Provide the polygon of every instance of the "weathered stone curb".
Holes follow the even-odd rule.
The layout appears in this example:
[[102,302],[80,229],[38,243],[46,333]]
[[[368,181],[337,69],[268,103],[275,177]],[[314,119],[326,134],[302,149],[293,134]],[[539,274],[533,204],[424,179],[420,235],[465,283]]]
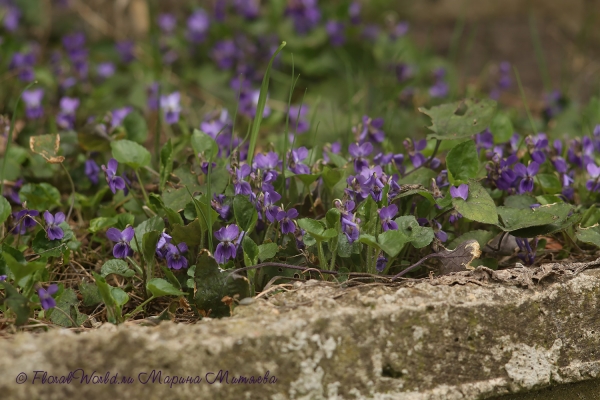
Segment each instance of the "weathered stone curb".
[[[463,399],[490,398],[510,393],[524,392],[551,385],[600,378],[600,269],[592,269],[576,274],[554,275],[555,282],[537,283],[530,289],[494,282],[494,275],[483,280],[481,270],[459,275],[474,283],[450,286],[435,281],[414,283],[400,287],[368,286],[343,290],[325,283],[305,284],[300,290],[279,294],[268,301],[258,300],[249,306],[239,306],[233,319],[205,320],[193,325],[166,323],[153,327],[104,325],[101,329],[82,334],[59,330],[39,335],[20,334],[2,343],[0,354],[0,392],[5,399],[63,399],[67,398],[104,399],[323,399]],[[41,384],[41,373],[33,385],[34,371],[44,371],[53,376],[62,376],[79,369],[89,374],[133,377],[132,384],[80,384],[81,373],[69,384]],[[264,376],[267,372],[277,383],[233,384],[233,376]],[[165,384],[165,376],[202,377],[201,384]],[[229,382],[209,384],[220,370],[229,372]],[[162,381],[142,383],[153,370],[162,372]],[[522,276],[524,269],[516,269],[501,276]],[[24,384],[15,383],[20,373],[28,374]]]

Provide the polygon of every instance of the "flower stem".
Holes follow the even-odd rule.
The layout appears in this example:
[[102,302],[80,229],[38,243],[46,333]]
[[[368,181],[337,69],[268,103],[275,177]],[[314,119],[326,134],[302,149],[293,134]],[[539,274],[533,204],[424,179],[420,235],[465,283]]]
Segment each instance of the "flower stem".
[[317,242],[318,246],[319,258],[320,268],[322,269],[326,269],[327,266],[324,253],[322,241],[320,240]]
[[74,183],[70,174],[62,162],[60,164],[67,176],[70,184],[71,185],[72,195],[70,206],[66,219],[68,222],[69,220],[71,215],[74,207],[75,199],[75,188]]
[[145,200],[146,205],[148,205],[150,204],[148,196],[146,192],[142,181],[138,172],[138,169],[135,169],[134,171],[140,185],[141,191],[142,189],[143,196]]
[[150,297],[135,308],[134,310],[127,314],[122,317],[125,319],[127,319],[131,317],[141,311],[144,306],[156,298],[153,294],[151,297]]

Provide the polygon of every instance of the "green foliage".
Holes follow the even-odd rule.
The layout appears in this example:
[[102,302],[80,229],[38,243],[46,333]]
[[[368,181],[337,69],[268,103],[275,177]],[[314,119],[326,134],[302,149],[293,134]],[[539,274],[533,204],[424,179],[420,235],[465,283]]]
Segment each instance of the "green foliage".
[[134,141],[124,139],[117,141],[111,141],[112,156],[120,163],[124,163],[134,169],[139,169],[147,166],[150,164],[151,156],[148,150]]
[[278,249],[278,245],[275,243],[265,243],[258,246],[258,257],[261,262],[263,262],[272,259],[277,253]]
[[490,129],[494,137],[494,143],[505,143],[509,141],[515,130],[509,116],[502,112],[498,112],[494,117],[491,124]]
[[472,230],[474,231],[467,232],[461,235],[449,243],[447,247],[449,250],[453,250],[459,245],[470,240],[477,240],[478,244],[482,250],[488,242],[494,238],[495,234],[493,231],[485,230]]
[[161,150],[160,155],[160,176],[159,187],[162,193],[164,189],[167,181],[168,181],[173,168],[173,148],[171,139],[170,138]]
[[60,192],[57,188],[47,183],[43,182],[44,183],[28,183],[23,186],[20,191],[19,194],[21,201],[26,201],[29,209],[44,210],[52,210],[62,205]]
[[428,139],[447,140],[467,138],[482,131],[489,126],[495,114],[497,103],[490,99],[479,100],[475,99],[466,99],[461,101],[435,106],[429,109],[419,107],[419,111],[429,116],[432,120],[432,125],[428,128],[435,133],[430,133],[427,137]]
[[61,241],[62,240],[48,240],[45,231],[40,230],[36,235],[32,242],[32,248],[34,252],[42,256],[47,257],[57,257],[61,255],[64,248],[65,248]]
[[597,224],[590,227],[586,228],[579,227],[576,231],[576,238],[580,241],[584,243],[591,244],[600,247],[600,225]]
[[71,289],[65,289],[62,293],[56,296],[56,308],[60,309],[62,312],[57,311],[54,309],[49,310],[50,314],[50,319],[56,324],[65,327],[73,327],[73,321],[75,326],[79,326],[87,320],[88,316],[79,312],[78,306],[79,302],[76,292]]
[[474,140],[468,140],[454,147],[448,154],[446,159],[446,163],[449,173],[449,177],[453,185],[457,185],[461,183],[465,183],[470,179],[476,178],[479,168],[479,163],[478,154]]
[[491,224],[498,224],[498,216],[494,202],[487,191],[478,183],[473,181],[469,183],[469,194],[466,201],[459,198],[453,198],[452,203],[456,210],[466,218],[474,221]]
[[218,152],[218,148],[217,144],[214,139],[205,133],[197,129],[195,129],[192,134],[191,139],[191,144],[193,149],[196,156],[203,155],[208,160],[213,160],[216,156]]
[[101,270],[101,276],[105,277],[111,274],[114,274],[129,278],[133,277],[135,275],[135,271],[129,268],[128,264],[124,260],[118,259],[112,259],[107,261],[102,265]]
[[127,115],[123,121],[123,126],[126,132],[128,140],[142,144],[147,140],[148,134],[148,129],[146,121],[144,117],[140,113],[136,111],[132,111]]
[[400,252],[406,243],[410,242],[409,241],[406,235],[402,232],[394,230],[389,230],[382,233],[378,236],[377,241],[379,247],[391,257],[396,257]]
[[245,235],[242,241],[242,247],[244,254],[244,259],[246,266],[257,265],[260,252],[258,245],[249,237]]
[[338,235],[337,231],[331,228],[327,229],[321,222],[313,219],[308,218],[298,219],[298,225],[307,232],[314,238],[318,241],[328,240]]
[[149,280],[147,284],[147,289],[151,292],[154,297],[169,296],[183,296],[186,294],[175,288],[172,284],[165,280],[160,278],[154,278]]
[[248,232],[252,230],[256,224],[258,218],[258,214],[254,205],[250,202],[246,196],[242,195],[236,195],[233,201],[233,210],[237,224],[241,230]]
[[207,316],[219,318],[230,315],[231,311],[230,307],[221,300],[226,296],[232,297],[236,296],[241,299],[250,296],[250,287],[248,279],[242,276],[236,275],[232,275],[227,271],[221,271],[216,261],[213,257],[209,256],[207,252],[204,252],[199,255],[194,277],[196,288],[195,294],[193,299],[195,306]]
[[107,318],[110,323],[117,324],[123,322],[122,310],[122,306],[128,302],[128,295],[121,289],[108,285],[104,277],[92,272],[101,297],[106,307],[107,313]]
[[160,232],[165,228],[163,219],[159,216],[155,216],[144,221],[134,228],[135,236],[136,240],[132,240],[130,244],[132,249],[137,252],[139,251],[138,244],[142,246],[142,240],[145,234],[152,231],[156,231]]
[[434,230],[430,227],[423,227],[419,225],[414,216],[403,216],[395,219],[395,221],[398,225],[399,230],[415,248],[422,248],[430,244],[434,238]]
[[14,287],[7,282],[0,281],[0,287],[5,290],[6,296],[4,300],[4,304],[16,315],[15,325],[20,326],[24,325],[28,322],[30,314],[31,313],[29,300],[15,289]]

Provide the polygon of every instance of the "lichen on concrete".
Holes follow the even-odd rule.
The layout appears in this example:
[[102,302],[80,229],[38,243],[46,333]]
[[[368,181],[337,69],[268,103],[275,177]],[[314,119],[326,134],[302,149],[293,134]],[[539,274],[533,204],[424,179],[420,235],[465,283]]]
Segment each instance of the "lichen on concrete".
[[[233,317],[219,320],[206,319],[192,325],[179,325],[168,322],[152,327],[127,324],[117,327],[107,324],[98,330],[77,334],[64,329],[36,335],[21,333],[6,341],[0,354],[0,391],[4,398],[17,399],[111,398],[128,399],[284,399],[481,399],[536,390],[552,385],[600,378],[600,270],[554,264],[533,270],[492,271],[483,268],[424,281],[409,280],[397,285],[362,285],[351,287],[325,282],[298,285],[267,300],[260,298],[236,309]],[[134,378],[134,383],[124,385],[72,383],[68,384],[32,384],[34,371],[46,371],[50,375],[59,377],[79,369],[87,373],[116,374]],[[240,377],[264,377],[267,372],[274,383],[246,384],[232,383]],[[202,379],[200,383],[165,383],[165,376],[179,376]],[[140,383],[153,371],[160,371],[162,381]],[[228,371],[227,380],[211,382],[220,371]],[[24,372],[29,378],[24,384],[16,384],[17,375]]]

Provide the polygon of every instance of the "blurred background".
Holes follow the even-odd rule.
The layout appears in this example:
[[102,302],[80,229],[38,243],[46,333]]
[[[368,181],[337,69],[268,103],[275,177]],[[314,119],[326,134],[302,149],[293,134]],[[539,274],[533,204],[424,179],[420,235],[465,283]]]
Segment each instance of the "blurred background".
[[[285,40],[288,44],[274,64],[268,102],[269,116],[264,129],[280,134],[289,104],[309,106],[304,117],[314,135],[316,124],[321,124],[320,139],[327,142],[346,135],[363,115],[384,118],[386,130],[403,137],[421,134],[427,121],[416,110],[469,96],[494,98],[513,111],[507,111],[517,131],[525,117],[522,97],[515,79],[515,68],[521,77],[527,102],[534,115],[538,129],[550,132],[550,136],[589,132],[597,122],[600,61],[600,0],[502,0],[425,0],[419,1],[397,0],[205,0],[168,2],[155,0],[0,0],[0,13],[4,25],[1,42],[0,111],[9,114],[23,85],[12,78],[20,76],[20,66],[29,62],[40,85],[46,89],[44,101],[48,103],[45,124],[54,130],[53,116],[60,111],[59,101],[64,95],[80,99],[76,126],[82,126],[92,116],[103,115],[116,107],[134,107],[152,118],[151,85],[160,83],[160,94],[182,90],[183,113],[189,126],[197,126],[226,108],[230,116],[238,106],[242,116],[253,117],[252,106],[245,111],[244,96],[250,100],[258,89],[267,64],[278,44]],[[15,60],[15,54],[31,55],[32,62]],[[297,79],[289,102],[292,71]],[[73,34],[83,35],[79,45]],[[310,134],[298,139],[309,143]]]
[[[540,92],[558,87],[588,99],[598,87],[598,73],[600,69],[600,31],[597,27],[600,16],[600,0],[506,0],[501,2],[493,0],[425,0],[421,1],[403,0],[359,0],[364,18],[374,23],[397,19],[409,22],[411,36],[419,46],[428,48],[441,56],[450,57],[458,63],[462,77],[468,82],[468,77],[476,77],[491,63],[508,60],[519,69],[524,86],[529,90]],[[33,37],[42,38],[57,24],[75,26],[97,39],[101,37],[148,39],[150,32],[150,3],[146,0],[13,0],[23,11],[25,23],[29,23]],[[183,17],[196,7],[215,8],[220,0],[195,1],[157,2],[161,12],[170,12]],[[543,54],[536,54],[535,41],[539,42]],[[543,56],[545,67],[540,66],[539,56]],[[334,0],[326,3],[342,3]],[[261,1],[268,7],[268,1]],[[3,0],[0,4],[10,2]]]

